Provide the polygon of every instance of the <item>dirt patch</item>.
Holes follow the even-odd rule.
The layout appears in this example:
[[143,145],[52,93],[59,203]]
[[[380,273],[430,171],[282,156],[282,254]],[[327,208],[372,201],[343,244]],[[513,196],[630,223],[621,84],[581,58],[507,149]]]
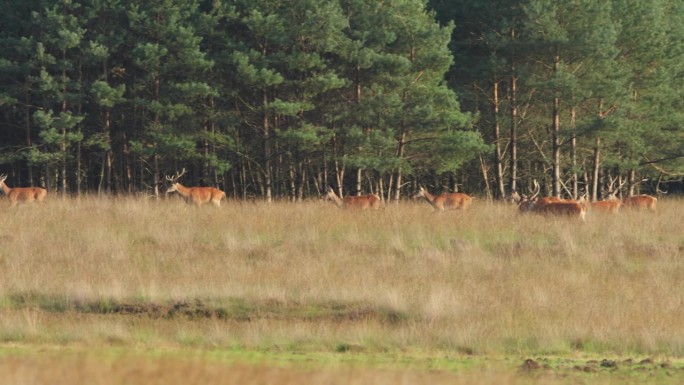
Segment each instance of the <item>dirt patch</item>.
[[531,359],[527,358],[518,368],[524,372],[534,372],[541,369],[564,376],[574,373],[610,373],[630,375],[634,375],[639,373],[654,376],[658,373],[663,373],[666,375],[673,375],[675,371],[684,371],[684,367],[673,366],[669,361],[656,362],[653,358],[647,358],[639,360],[629,358],[621,360],[607,359],[582,361],[571,359],[543,358]]
[[365,303],[343,302],[332,301],[328,302],[306,302],[271,300],[249,300],[238,298],[205,301],[200,299],[180,301],[157,302],[133,301],[72,299],[33,294],[16,294],[10,297],[14,308],[39,308],[44,311],[56,313],[73,312],[89,314],[122,315],[129,315],[159,319],[172,319],[176,318],[193,319],[219,319],[248,322],[259,319],[272,319],[314,321],[349,322],[375,321],[390,326],[402,324],[416,317],[398,311]]

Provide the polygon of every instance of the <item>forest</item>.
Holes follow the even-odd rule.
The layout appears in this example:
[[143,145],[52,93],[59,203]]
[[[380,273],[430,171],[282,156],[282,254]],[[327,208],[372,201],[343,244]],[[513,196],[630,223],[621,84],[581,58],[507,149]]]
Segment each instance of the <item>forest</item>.
[[684,190],[684,2],[623,0],[526,0],[514,2],[503,0],[144,0],[4,0],[0,18],[0,168],[10,186],[41,186],[57,194],[157,194],[164,177],[187,168],[183,184],[220,187],[232,199],[299,200],[319,197],[329,185],[344,195],[375,193],[390,202],[411,195],[422,185],[433,191],[461,191],[476,196],[499,200],[540,180],[547,195],[601,198],[612,180],[625,185],[623,194],[675,192]]

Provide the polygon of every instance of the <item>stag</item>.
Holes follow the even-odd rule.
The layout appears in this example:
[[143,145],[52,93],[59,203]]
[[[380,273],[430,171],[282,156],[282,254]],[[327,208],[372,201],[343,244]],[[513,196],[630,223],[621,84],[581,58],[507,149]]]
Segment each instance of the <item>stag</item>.
[[224,192],[214,187],[187,187],[179,183],[179,179],[186,173],[185,167],[181,172],[171,176],[166,175],[166,179],[169,183],[169,187],[166,190],[166,194],[176,192],[184,198],[188,203],[192,203],[199,207],[200,206],[205,203],[211,202],[216,206],[220,206],[221,202],[226,196]]
[[550,215],[575,217],[583,221],[586,214],[586,207],[580,202],[572,200],[567,200],[556,197],[549,197],[537,198],[540,192],[540,186],[536,180],[534,182],[535,189],[531,191],[531,196],[527,196],[523,195],[518,202],[518,208],[521,213],[525,213],[529,212]]
[[601,212],[612,213],[617,213],[620,209],[623,204],[621,200],[616,197],[619,191],[624,184],[624,182],[620,184],[617,188],[614,187],[617,177],[609,182],[608,191],[605,195],[603,200],[592,202],[590,206],[592,210],[597,210]]

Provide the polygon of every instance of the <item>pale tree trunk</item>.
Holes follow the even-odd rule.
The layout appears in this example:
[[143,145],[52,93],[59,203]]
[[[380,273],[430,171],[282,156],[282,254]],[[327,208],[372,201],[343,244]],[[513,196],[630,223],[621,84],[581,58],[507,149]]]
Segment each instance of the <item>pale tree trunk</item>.
[[[577,169],[577,155],[576,157],[577,139],[575,133],[573,132],[571,140],[571,155],[573,168],[572,185],[572,199],[578,199],[579,195],[578,175],[576,171]],[[575,128],[576,116],[576,110],[574,106],[571,111],[571,118],[570,123],[571,127]]]
[[485,183],[486,193],[487,199],[490,200],[492,199],[492,195],[488,178],[488,172],[486,162],[483,156],[481,155],[480,154],[481,172],[482,170],[483,179]]
[[[361,67],[357,65],[356,78],[356,105],[360,105],[362,97],[362,87],[360,77]],[[362,181],[362,169],[358,168],[356,176],[356,196],[361,195]]]
[[[345,172],[345,164],[340,164],[338,155],[337,142],[337,138],[335,134],[333,137],[333,154],[335,161],[334,160],[335,169],[335,173],[336,181],[338,189],[338,194],[341,194],[342,186],[343,181]],[[324,189],[328,189],[326,185]]]
[[[395,194],[394,198],[395,202],[399,202],[400,198],[402,178],[402,171],[400,167],[397,171],[397,174],[395,188]],[[397,157],[401,159],[403,157],[404,153],[405,140],[406,132],[401,133],[399,141],[397,151]]]
[[[62,192],[63,196],[66,196],[68,185],[67,162],[67,130],[65,126],[62,130],[62,140],[60,144],[60,149],[62,153],[63,158],[61,164],[61,176]],[[67,91],[66,86],[66,69],[62,73],[64,85],[63,92],[62,111],[65,115],[67,113],[67,109],[66,94]]]
[[514,42],[516,38],[515,28],[512,28],[510,34],[513,49],[510,60],[510,100],[511,116],[510,139],[510,160],[510,175],[509,182],[510,191],[513,192],[517,190],[517,137],[517,124],[518,120],[517,97],[516,61],[514,47]]
[[553,101],[553,116],[552,139],[552,196],[557,197],[560,195],[560,145],[559,138],[560,124],[559,107],[560,101],[557,96]]
[[629,188],[628,192],[628,196],[632,196],[635,195],[635,189],[638,183],[637,184],[636,177],[636,173],[635,169],[630,169],[628,175],[628,184]]
[[[25,110],[25,118],[26,142],[27,148],[31,148],[32,144],[31,133],[31,128],[30,107],[31,105],[30,100],[29,85],[27,84],[25,88],[26,89],[25,96],[25,104],[24,102]],[[33,167],[29,164],[27,164],[27,169],[29,182],[29,186],[34,187],[33,174]]]
[[356,195],[359,196],[361,195],[362,187],[362,178],[363,174],[362,169],[358,169],[356,175]]
[[[497,186],[497,195],[499,199],[505,199],[505,190],[502,159],[503,159],[501,148],[501,141],[499,119],[499,105],[498,82],[494,80],[493,89],[493,98],[494,120],[494,135],[495,151],[494,155],[495,167],[495,174]],[[489,183],[487,179],[485,179],[487,185],[488,197],[489,195]],[[487,171],[486,170],[483,165],[483,171]],[[482,175],[486,178],[488,176]]]
[[265,89],[263,92],[263,104],[264,112],[263,110],[262,129],[264,142],[263,145],[264,167],[263,173],[264,179],[263,193],[265,196],[265,200],[270,203],[272,200],[272,191],[271,168],[271,148],[270,127],[270,123],[268,111],[268,96]]
[[[597,136],[593,153],[592,177],[591,194],[590,200],[594,201],[598,201],[599,170],[600,172],[600,136]],[[598,105],[598,115],[599,119],[603,119],[605,115],[603,109],[603,100],[599,100]]]
[[591,193],[591,201],[598,201],[598,184],[599,180],[600,158],[600,138],[596,138],[595,145],[593,153],[592,178]]
[[[560,98],[556,96],[553,100],[552,119],[552,196],[556,197],[560,197],[560,140],[559,136],[560,132]],[[557,55],[554,56],[554,71],[556,74],[559,70],[560,62],[560,57]]]

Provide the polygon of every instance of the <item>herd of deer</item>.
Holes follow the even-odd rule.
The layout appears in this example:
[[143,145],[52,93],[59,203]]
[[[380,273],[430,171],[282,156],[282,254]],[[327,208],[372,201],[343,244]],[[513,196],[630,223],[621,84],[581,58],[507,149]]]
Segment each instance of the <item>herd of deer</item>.
[[[609,191],[604,200],[589,203],[582,197],[578,200],[545,197],[539,198],[540,187],[535,179],[531,195],[521,195],[515,192],[508,199],[516,203],[521,213],[536,213],[550,215],[566,216],[584,220],[587,209],[615,213],[623,207],[643,209],[656,211],[657,198],[649,195],[638,195],[625,198],[621,200],[617,198],[617,194],[623,184],[613,189],[614,181],[610,183]],[[187,187],[178,182],[180,178],[187,171],[183,170],[171,176],[166,176],[167,183],[163,185],[163,194],[176,192],[188,202],[199,206],[210,202],[216,206],[220,206],[222,200],[226,198],[226,193],[214,187]],[[424,198],[437,212],[452,209],[466,210],[471,205],[473,198],[463,193],[445,193],[438,195],[432,195],[424,187],[420,187],[414,198]],[[323,198],[333,201],[338,207],[353,209],[378,209],[384,206],[379,196],[375,194],[368,195],[339,197],[330,186]],[[12,205],[22,202],[42,202],[47,194],[47,189],[36,187],[23,187],[9,188],[5,182],[7,175],[0,175],[0,188],[9,199]]]
[[[609,193],[605,196],[604,200],[588,203],[583,195],[579,200],[565,199],[554,197],[543,197],[539,198],[540,186],[535,179],[533,189],[530,196],[520,195],[515,191],[508,199],[517,204],[520,213],[537,213],[546,215],[565,216],[578,219],[583,221],[588,209],[616,214],[623,206],[629,208],[644,209],[656,211],[657,198],[649,195],[635,195],[621,200],[616,196],[623,184],[613,190],[614,180],[609,187]],[[466,210],[471,205],[473,198],[463,193],[445,193],[438,195],[430,194],[422,185],[414,198],[424,198],[437,212],[452,209]],[[347,196],[341,199],[330,186],[324,198],[334,201],[340,207],[358,209],[377,209],[381,207],[382,201],[378,195]]]
[[521,213],[530,212],[553,215],[561,215],[573,217],[584,220],[586,213],[588,209],[610,213],[617,213],[623,206],[629,208],[644,209],[655,211],[656,209],[657,198],[649,195],[637,195],[625,198],[621,200],[617,198],[617,194],[622,186],[613,189],[614,181],[610,183],[608,194],[601,201],[587,202],[584,195],[577,200],[554,197],[545,197],[539,198],[540,187],[536,179],[534,182],[534,188],[530,196],[523,195],[521,196],[515,192],[510,196],[510,200],[518,204],[518,207]]

